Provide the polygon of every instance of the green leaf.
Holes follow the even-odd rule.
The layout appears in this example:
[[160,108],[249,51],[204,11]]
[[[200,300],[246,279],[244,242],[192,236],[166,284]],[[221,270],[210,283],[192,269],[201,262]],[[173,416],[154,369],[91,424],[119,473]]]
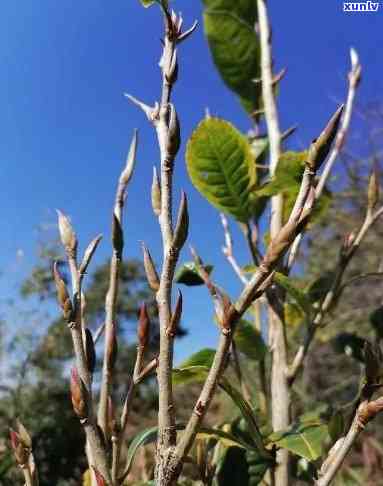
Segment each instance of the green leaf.
[[[148,428],[137,434],[133,439],[128,448],[126,466],[124,474],[127,474],[131,469],[136,453],[140,447],[154,442],[157,440],[158,430],[158,426],[153,426],[155,427]],[[251,450],[251,447],[247,443],[231,434],[218,429],[214,429],[207,427],[200,427],[197,436],[199,438],[213,438],[220,442],[227,447],[231,447],[234,446],[242,449]],[[177,424],[176,427],[177,431],[181,431],[185,429],[185,424]]]
[[331,418],[328,424],[328,431],[332,441],[334,443],[343,435],[345,424],[344,416],[340,410],[337,410]]
[[288,194],[296,195],[299,189],[305,165],[304,164],[307,157],[307,152],[297,152],[287,151],[282,154],[279,160],[276,171],[273,178],[256,191],[259,196],[272,196],[281,193],[285,195]]
[[155,441],[157,437],[158,426],[156,426],[144,430],[137,434],[132,441],[129,446],[127,453],[126,463],[126,467],[125,472],[129,472],[131,469],[135,455],[138,449],[142,446]]
[[208,0],[204,0],[205,9],[204,14],[204,27],[214,62],[225,84],[238,95],[244,108],[250,113],[261,108],[261,84],[253,81],[260,78],[260,49],[259,40],[255,32],[254,27],[257,16],[256,2],[252,0]]
[[155,3],[159,3],[155,0],[140,0],[141,4],[146,8],[147,8],[154,4]]
[[[177,270],[174,279],[175,283],[180,283],[189,286],[194,286],[203,285],[204,283],[203,279],[199,275],[197,265],[193,262],[186,262],[181,265]],[[204,270],[210,275],[214,267],[210,265],[203,265]]]
[[263,438],[257,424],[257,418],[251,406],[237,389],[231,385],[229,381],[224,377],[222,377],[219,384],[222,389],[230,396],[233,401],[238,407],[248,426],[250,435],[254,441],[254,445],[260,454],[264,457],[270,460],[271,453],[265,449]]
[[173,384],[176,385],[184,384],[199,383],[204,382],[210,369],[205,366],[190,366],[185,368],[177,368],[173,369],[172,374]]
[[306,314],[310,318],[313,312],[313,308],[310,300],[304,291],[295,285],[292,278],[290,278],[279,272],[276,272],[274,276],[274,281],[284,289],[290,297],[292,297],[301,308]]
[[[231,385],[225,377],[221,377],[219,385],[229,396],[238,407],[248,426],[250,434],[253,442],[252,447],[255,447],[261,455],[267,459],[270,459],[271,453],[265,449],[262,435],[259,430],[255,414],[251,406],[237,389]],[[174,385],[194,383],[204,382],[209,372],[209,367],[198,365],[196,366],[181,367],[173,370],[172,375]]]
[[180,366],[180,368],[184,368],[192,366],[204,366],[210,368],[213,362],[215,354],[215,349],[205,348],[195,353],[185,360]]
[[195,353],[184,361],[179,367],[173,370],[173,382],[175,385],[192,383],[202,382],[204,381],[211,366],[215,355],[215,349],[205,348]]
[[335,276],[335,272],[328,271],[315,280],[309,285],[307,290],[307,294],[311,302],[314,303],[321,301],[330,289],[334,281]]
[[320,422],[301,422],[285,431],[276,432],[267,437],[270,443],[279,447],[284,448],[297,455],[305,458],[310,461],[313,461],[320,457],[322,453],[322,445],[328,436],[328,426]]
[[209,118],[202,121],[192,135],[188,143],[186,153],[187,167],[189,175],[193,184],[206,199],[219,210],[229,214],[241,222],[247,222],[253,214],[251,188],[256,183],[256,175],[254,159],[247,139],[231,124],[221,119],[215,118]]
[[242,353],[248,358],[257,361],[263,360],[268,350],[268,349],[261,335],[260,334],[251,323],[243,319],[238,323],[235,332],[234,339],[237,346],[238,350]]
[[255,486],[260,484],[267,470],[271,467],[275,467],[275,462],[272,458],[268,460],[259,456],[256,452],[252,451],[246,451],[246,457],[248,465],[248,469],[249,479],[248,486]]

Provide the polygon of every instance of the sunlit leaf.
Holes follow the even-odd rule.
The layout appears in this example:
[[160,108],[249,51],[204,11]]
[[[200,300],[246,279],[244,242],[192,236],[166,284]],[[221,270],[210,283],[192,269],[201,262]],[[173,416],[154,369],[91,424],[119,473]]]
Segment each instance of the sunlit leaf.
[[274,276],[274,281],[284,289],[287,293],[301,308],[306,314],[309,318],[312,314],[313,310],[310,300],[304,290],[298,287],[294,282],[292,278],[286,276],[280,272],[276,272]]
[[252,0],[238,0],[234,2],[230,0],[203,0],[205,6],[204,15],[204,27],[214,62],[225,84],[240,97],[241,102],[245,109],[250,113],[261,108],[261,84],[253,81],[260,78],[260,49],[259,40],[254,28],[257,15],[256,2]]
[[251,323],[243,319],[237,324],[234,336],[234,339],[238,349],[243,354],[250,359],[257,361],[263,360],[268,350],[266,345],[261,335],[260,334]]
[[[194,286],[203,285],[204,283],[203,279],[199,276],[197,265],[193,262],[186,262],[181,265],[177,270],[175,274],[174,279],[176,283],[180,283],[189,286]],[[203,265],[203,269],[209,274],[213,271],[213,266],[209,265]]]
[[328,438],[328,429],[327,425],[320,422],[301,422],[284,431],[275,432],[268,437],[269,442],[277,446],[288,450],[293,453],[310,461],[314,461],[321,456],[323,443]]
[[248,140],[232,125],[228,122],[217,118],[209,118],[202,121],[192,135],[187,146],[186,156],[188,173],[193,184],[204,197],[219,210],[232,216],[242,222],[247,222],[253,214],[253,197],[251,189],[256,184],[256,173],[254,160]]

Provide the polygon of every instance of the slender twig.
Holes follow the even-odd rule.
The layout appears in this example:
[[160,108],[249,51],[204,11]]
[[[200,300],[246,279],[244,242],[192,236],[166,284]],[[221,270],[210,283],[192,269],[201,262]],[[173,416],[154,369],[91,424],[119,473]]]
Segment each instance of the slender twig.
[[[198,429],[208,409],[224,369],[228,353],[230,349],[234,328],[238,320],[247,310],[254,300],[260,296],[271,282],[274,270],[281,258],[285,253],[311,212],[312,208],[311,204],[306,205],[309,198],[309,191],[306,191],[306,181],[313,176],[310,171],[305,171],[304,178],[299,196],[303,206],[297,210],[291,216],[288,222],[281,230],[277,236],[270,244],[267,252],[259,267],[241,293],[234,306],[227,303],[223,321],[221,322],[222,330],[213,362],[194,409],[193,413],[179,442],[176,447],[173,459],[173,465],[172,469],[176,471],[192,445]],[[302,187],[306,194],[306,201],[302,197]]]
[[[321,196],[331,173],[333,167],[344,145],[350,125],[357,88],[360,80],[361,72],[361,67],[358,56],[355,50],[351,49],[350,58],[351,56],[351,68],[348,75],[348,90],[343,117],[341,123],[334,145],[328,157],[316,188],[316,199],[318,200]],[[303,236],[301,233],[294,242],[291,248],[288,259],[287,266],[288,271],[290,271],[297,257]]]
[[71,333],[76,365],[75,369],[76,373],[75,385],[77,386],[78,399],[84,403],[84,413],[78,414],[85,431],[87,444],[90,452],[89,455],[95,463],[93,464],[104,477],[108,485],[112,485],[109,470],[106,449],[99,432],[93,412],[92,397],[92,377],[88,365],[86,354],[82,319],[81,288],[82,278],[77,263],[77,238],[75,233],[69,220],[65,215],[58,211],[58,217],[60,236],[66,253],[71,275],[72,287],[72,302],[70,299],[65,284],[60,275],[56,264],[54,267],[54,276],[58,292],[58,299],[69,328]]
[[251,394],[246,382],[243,378],[243,374],[240,361],[240,357],[239,357],[235,340],[232,340],[231,347],[231,352],[233,367],[237,377],[243,395],[246,400],[251,404]]
[[367,211],[365,219],[358,233],[348,249],[345,257],[340,259],[336,271],[334,280],[330,288],[323,299],[319,309],[313,319],[312,323],[308,326],[306,335],[303,343],[299,348],[288,371],[288,376],[290,384],[292,384],[301,368],[307,355],[309,348],[318,328],[322,325],[325,315],[332,306],[335,300],[338,295],[343,275],[369,229],[383,213],[383,206],[373,213]]
[[220,215],[223,229],[224,230],[225,244],[222,248],[223,253],[232,267],[235,273],[244,285],[248,284],[248,280],[236,259],[233,252],[233,242],[228,223],[226,216],[222,212]]
[[[269,171],[270,177],[274,176],[281,154],[281,134],[279,125],[278,114],[274,93],[274,78],[272,70],[271,35],[266,4],[266,0],[257,0],[259,29],[261,48],[261,72],[263,101],[268,134],[270,157]],[[280,430],[286,428],[290,421],[290,393],[284,370],[287,365],[287,346],[283,318],[279,312],[275,312],[274,306],[270,301],[269,306],[269,326],[272,331],[273,340],[272,347],[271,395],[272,401],[271,405],[273,430]],[[272,238],[276,237],[282,226],[283,204],[283,197],[280,193],[271,198],[271,210],[270,233]],[[281,449],[278,453],[278,466],[275,472],[277,486],[288,486],[288,451]],[[278,299],[277,293],[269,293],[269,301]]]
[[104,354],[98,413],[98,423],[107,440],[108,437],[108,401],[111,394],[111,390],[113,379],[113,372],[116,350],[116,332],[117,334],[116,312],[119,284],[119,276],[122,263],[122,256],[124,243],[123,238],[123,211],[126,195],[127,187],[132,175],[136,158],[137,142],[137,132],[135,132],[130,148],[125,167],[121,173],[118,181],[115,199],[112,224],[112,234],[113,252],[110,264],[110,269],[109,286],[106,298],[105,307],[105,337]]
[[350,52],[351,64],[351,69],[348,75],[349,85],[348,93],[344,111],[343,118],[334,146],[326,162],[317,186],[316,189],[317,199],[321,196],[334,164],[345,142],[346,137],[350,124],[356,94],[356,90],[360,80],[361,74],[361,67],[357,53],[353,48]]
[[327,486],[331,484],[337,473],[340,469],[347,455],[368,422],[374,419],[376,415],[382,411],[383,407],[383,396],[373,401],[364,400],[358,407],[351,425],[345,437],[339,439],[330,451],[320,470],[319,478],[315,483],[316,486]]
[[37,484],[33,479],[32,473],[29,466],[27,466],[22,468],[23,473],[25,481],[25,485],[28,486],[37,486]]
[[176,16],[173,12],[169,12],[166,5],[162,4],[165,26],[165,33],[163,41],[163,51],[160,63],[162,74],[162,90],[160,103],[151,109],[139,102],[132,100],[141,107],[155,127],[160,151],[161,164],[160,187],[160,207],[156,204],[155,210],[158,214],[163,246],[163,263],[158,290],[156,296],[159,314],[160,330],[160,348],[157,374],[159,389],[158,438],[157,445],[156,478],[157,484],[167,484],[170,472],[167,467],[167,458],[176,442],[175,414],[173,401],[172,382],[173,349],[174,333],[172,329],[172,322],[171,299],[173,279],[180,250],[184,244],[187,237],[188,227],[188,214],[186,197],[183,195],[175,228],[173,228],[172,215],[173,204],[172,193],[174,161],[180,146],[180,126],[174,105],[170,103],[172,90],[178,74],[177,45],[188,37],[196,29],[196,23],[186,32],[181,32],[182,18]]

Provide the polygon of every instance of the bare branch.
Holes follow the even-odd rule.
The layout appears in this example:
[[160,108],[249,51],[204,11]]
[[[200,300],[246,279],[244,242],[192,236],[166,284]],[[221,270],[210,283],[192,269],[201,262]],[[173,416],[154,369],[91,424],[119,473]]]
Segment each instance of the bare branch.
[[367,232],[383,213],[383,206],[373,214],[367,211],[365,219],[357,234],[352,240],[348,248],[346,248],[346,254],[339,261],[334,280],[331,287],[325,296],[318,311],[308,329],[303,343],[299,348],[288,371],[288,376],[290,384],[292,384],[301,368],[307,355],[309,348],[317,330],[323,322],[327,312],[331,307],[339,292],[343,276],[350,262],[363,240]]
[[331,484],[335,476],[342,466],[344,460],[367,423],[375,418],[375,416],[383,410],[383,396],[373,401],[363,401],[358,408],[350,428],[346,436],[339,439],[330,451],[320,470],[319,478],[315,483],[316,486],[327,486]]
[[220,215],[223,229],[224,230],[225,244],[222,248],[222,252],[226,257],[229,263],[238,277],[245,286],[249,282],[245,275],[243,271],[237,262],[234,256],[233,251],[233,242],[228,223],[226,216],[222,212]]
[[105,320],[105,338],[104,355],[98,415],[98,423],[107,438],[108,408],[108,400],[110,395],[113,377],[113,372],[115,347],[116,321],[116,309],[119,285],[119,275],[122,262],[122,255],[124,243],[123,238],[122,220],[127,186],[130,180],[133,170],[136,158],[137,140],[137,132],[135,131],[125,166],[120,175],[116,192],[113,216],[112,233],[113,252],[110,265],[110,274],[109,287],[106,298],[105,309],[106,313]]

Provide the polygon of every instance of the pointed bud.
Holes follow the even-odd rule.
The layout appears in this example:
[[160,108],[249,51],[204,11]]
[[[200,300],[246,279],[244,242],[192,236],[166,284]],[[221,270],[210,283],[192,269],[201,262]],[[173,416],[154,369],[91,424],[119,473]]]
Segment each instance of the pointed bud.
[[109,396],[108,399],[108,427],[110,432],[112,436],[116,436],[118,433],[118,427],[116,419],[116,414],[114,405],[111,396]]
[[166,151],[171,157],[175,157],[180,147],[181,141],[180,130],[180,126],[177,114],[175,108],[173,104],[169,104],[169,111],[168,134],[168,139],[167,144]]
[[187,199],[185,193],[182,191],[181,201],[178,213],[176,227],[174,233],[173,243],[173,247],[177,249],[181,249],[187,239],[189,226],[189,220]]
[[87,393],[86,388],[83,382],[80,377],[76,368],[72,368],[71,373],[70,387],[72,404],[75,414],[81,419],[86,419],[88,416]]
[[125,186],[128,184],[132,176],[135,165],[137,149],[138,139],[138,132],[139,131],[135,130],[127,158],[125,167],[120,176],[119,183]]
[[106,480],[104,478],[100,472],[93,466],[92,467],[96,480],[97,486],[107,486]]
[[93,375],[95,369],[96,361],[96,355],[93,337],[91,332],[87,327],[85,330],[85,355],[86,353],[87,364],[89,372]]
[[153,211],[155,215],[159,217],[161,213],[161,189],[159,181],[157,172],[156,167],[153,167],[153,177],[151,191],[151,199]]
[[313,171],[317,171],[326,159],[329,152],[331,148],[333,142],[338,132],[339,127],[342,114],[343,113],[344,105],[342,104],[335,113],[329,121],[327,125],[318,138],[313,141],[309,149],[308,158],[307,162],[310,167]]
[[139,346],[143,349],[146,349],[149,342],[150,334],[150,321],[149,316],[147,310],[146,304],[145,303],[141,305],[139,315],[139,320],[137,330],[137,334]]
[[361,74],[362,68],[360,64],[358,52],[353,48],[351,48],[350,51],[351,66],[351,70],[349,73],[349,79],[350,85],[354,88],[356,88],[360,82],[361,78]]
[[144,266],[147,279],[149,285],[151,289],[155,292],[157,292],[160,286],[160,280],[153,261],[149,251],[143,242],[142,244],[142,248],[144,260]]
[[18,465],[23,466],[27,464],[30,454],[30,449],[26,447],[21,440],[20,435],[16,432],[10,428],[10,433],[11,445],[14,453],[15,459]]
[[58,224],[61,242],[65,249],[72,257],[76,255],[77,247],[77,238],[70,221],[68,217],[61,212],[62,211],[57,210],[58,218]]
[[340,259],[344,259],[348,258],[351,249],[352,249],[356,236],[355,232],[350,232],[344,236],[342,244],[340,250]]
[[102,238],[102,235],[100,234],[92,240],[86,249],[80,266],[79,271],[80,275],[84,275],[86,272],[90,262]]
[[17,426],[18,434],[20,440],[24,446],[25,447],[29,449],[32,449],[32,440],[28,432],[22,423],[18,420],[16,422]]
[[114,367],[116,362],[117,357],[118,347],[116,332],[116,327],[114,322],[112,326],[111,332],[107,334],[106,343],[106,362],[107,368],[112,371]]
[[57,291],[57,296],[58,302],[62,310],[63,314],[65,320],[69,322],[72,318],[73,314],[73,308],[71,300],[66,286],[64,281],[61,276],[58,269],[58,264],[56,261],[53,266],[53,275]]
[[373,210],[376,206],[379,200],[380,189],[379,180],[379,176],[378,172],[377,165],[375,162],[371,172],[369,180],[368,189],[368,209]]
[[177,334],[177,330],[181,319],[183,303],[183,299],[181,291],[179,291],[175,309],[172,315],[169,326],[166,330],[166,334],[171,337],[173,338]]
[[122,257],[123,248],[124,244],[123,233],[122,227],[120,222],[116,215],[117,214],[113,214],[112,227],[112,242],[113,248],[117,255],[117,259]]

